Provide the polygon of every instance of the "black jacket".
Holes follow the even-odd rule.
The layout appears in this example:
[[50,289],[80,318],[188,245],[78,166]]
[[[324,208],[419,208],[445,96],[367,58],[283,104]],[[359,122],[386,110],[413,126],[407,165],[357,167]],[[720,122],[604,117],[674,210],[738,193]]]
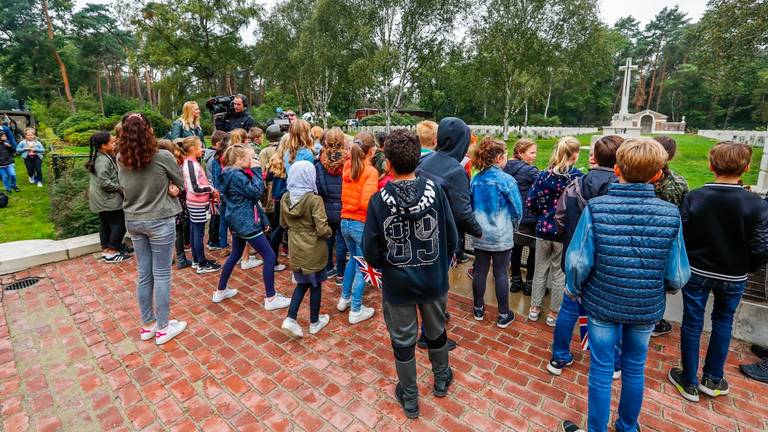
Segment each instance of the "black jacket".
[[458,236],[446,194],[433,182],[423,177],[410,181],[392,181],[372,197],[369,203],[363,237],[363,247],[364,257],[368,264],[382,271],[383,299],[392,304],[417,304],[429,302],[446,295],[449,288],[448,279],[451,258],[458,245]]
[[438,132],[438,142],[436,151],[421,159],[415,174],[431,179],[443,189],[451,206],[452,214],[459,232],[469,234],[475,237],[482,237],[482,229],[476,220],[471,206],[470,195],[470,183],[466,172],[459,162],[466,156],[470,141],[470,128],[460,119],[452,117],[446,117],[439,123]]
[[[14,163],[15,147],[6,136],[6,140],[0,141],[0,166],[6,166],[10,165]],[[4,134],[3,133],[0,129],[0,134]]]
[[536,180],[539,174],[539,170],[536,166],[527,164],[523,161],[515,159],[510,159],[504,167],[504,171],[515,178],[523,203],[523,217],[520,224],[534,224],[536,219],[525,204],[525,201],[528,196],[529,191],[531,187]]
[[[319,158],[315,161],[316,175],[316,183],[318,191],[318,195],[322,197],[329,225],[336,225],[340,224],[341,218],[340,216],[342,207],[341,199],[342,181],[342,171],[338,169],[334,172],[330,172]],[[339,165],[343,169],[343,163]]]
[[685,244],[692,273],[711,278],[728,281],[743,281],[747,279],[747,273],[755,271],[768,261],[768,203],[755,194],[747,191],[738,185],[709,183],[703,187],[686,194],[680,208]]
[[224,132],[229,132],[240,127],[248,132],[250,128],[255,126],[255,122],[246,109],[240,113],[232,113],[220,118],[216,119],[216,129],[226,131]]

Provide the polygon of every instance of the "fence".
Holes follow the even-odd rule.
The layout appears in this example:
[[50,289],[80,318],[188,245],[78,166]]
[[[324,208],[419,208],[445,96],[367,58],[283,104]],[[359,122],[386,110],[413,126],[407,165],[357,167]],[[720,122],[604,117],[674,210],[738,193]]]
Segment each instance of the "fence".
[[[554,138],[572,135],[576,135],[598,133],[600,129],[593,127],[547,127],[525,126],[510,126],[509,131],[511,135],[527,136],[537,138]],[[480,136],[502,136],[504,127],[492,125],[469,125],[469,127],[474,134]],[[386,126],[359,126],[359,127],[347,129],[349,133],[355,133],[363,131],[375,134],[379,132],[386,132]],[[416,127],[413,126],[394,126],[392,128],[404,128],[412,130]]]

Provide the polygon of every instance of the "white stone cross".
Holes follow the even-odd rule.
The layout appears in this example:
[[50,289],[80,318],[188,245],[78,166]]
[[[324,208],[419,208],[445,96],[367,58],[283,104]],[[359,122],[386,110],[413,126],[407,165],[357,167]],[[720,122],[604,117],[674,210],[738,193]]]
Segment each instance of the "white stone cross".
[[618,68],[620,71],[624,71],[624,77],[622,91],[622,98],[621,103],[620,114],[628,114],[629,94],[630,89],[631,85],[631,71],[639,69],[637,65],[632,65],[631,58],[628,58],[625,65]]

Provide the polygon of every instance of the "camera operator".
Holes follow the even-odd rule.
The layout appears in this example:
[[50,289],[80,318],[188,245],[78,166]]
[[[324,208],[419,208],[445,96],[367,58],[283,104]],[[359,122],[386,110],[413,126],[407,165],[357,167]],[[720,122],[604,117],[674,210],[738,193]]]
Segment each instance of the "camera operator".
[[217,130],[228,132],[238,128],[248,131],[250,128],[255,126],[255,122],[246,109],[246,100],[245,96],[238,94],[233,97],[231,105],[231,110],[224,116],[216,119],[215,125]]

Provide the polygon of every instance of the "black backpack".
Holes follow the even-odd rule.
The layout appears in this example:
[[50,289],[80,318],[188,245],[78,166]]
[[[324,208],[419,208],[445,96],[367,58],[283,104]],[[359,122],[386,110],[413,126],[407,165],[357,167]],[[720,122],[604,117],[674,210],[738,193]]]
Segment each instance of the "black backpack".
[[0,208],[2,208],[7,207],[8,203],[8,196],[5,194],[1,192],[0,193]]

